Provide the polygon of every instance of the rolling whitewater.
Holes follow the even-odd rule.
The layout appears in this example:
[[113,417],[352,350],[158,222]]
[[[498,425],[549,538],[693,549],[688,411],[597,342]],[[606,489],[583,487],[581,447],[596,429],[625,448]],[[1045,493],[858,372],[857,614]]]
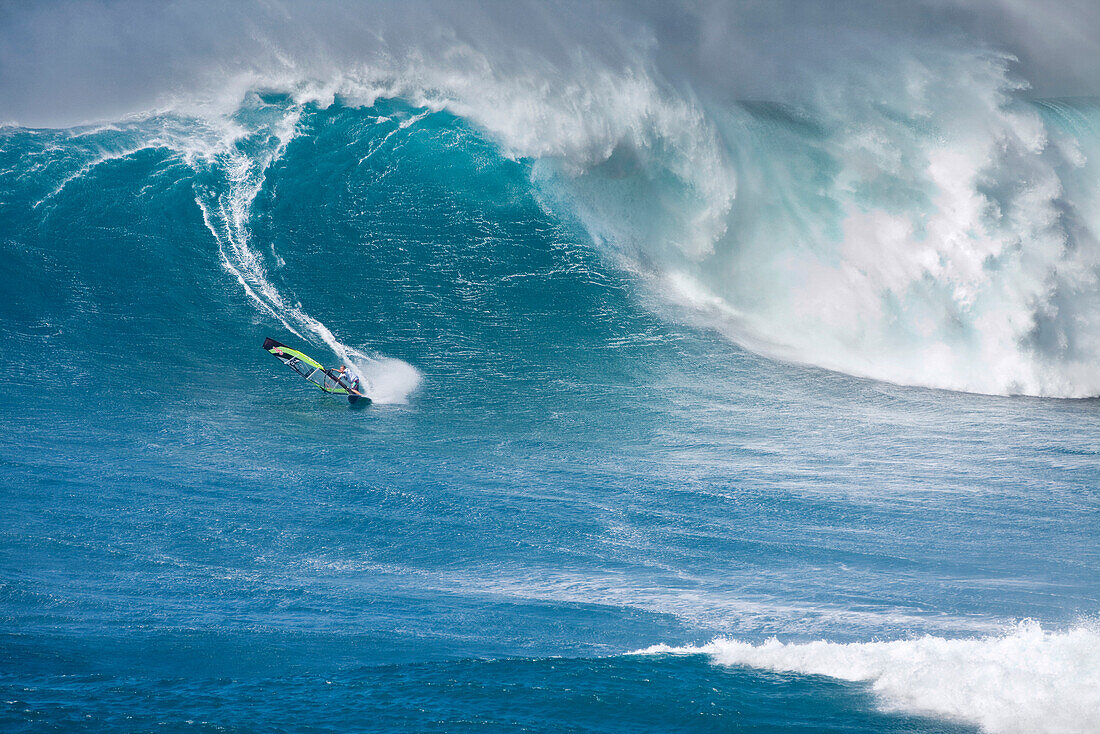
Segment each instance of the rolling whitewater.
[[[1096,37],[1100,14],[1068,2],[1034,18],[1012,2],[920,3],[906,9],[851,3],[674,4],[358,5],[69,3],[0,10],[0,272],[8,290],[0,305],[3,501],[0,508],[0,727],[5,731],[1051,732],[1100,732],[1100,110]],[[365,409],[350,409],[350,383],[326,368],[344,364],[361,380]]]

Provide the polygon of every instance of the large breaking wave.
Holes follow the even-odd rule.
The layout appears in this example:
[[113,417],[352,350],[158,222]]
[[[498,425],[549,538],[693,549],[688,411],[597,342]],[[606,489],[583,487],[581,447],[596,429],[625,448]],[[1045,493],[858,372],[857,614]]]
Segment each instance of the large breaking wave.
[[[168,143],[220,180],[197,199],[225,266],[260,306],[293,330],[308,330],[346,358],[353,355],[321,324],[270,286],[248,230],[249,208],[267,169],[296,134],[304,107],[372,106],[381,98],[399,98],[424,111],[447,110],[483,130],[506,156],[528,162],[532,186],[549,212],[581,225],[609,260],[639,277],[651,306],[669,317],[704,325],[759,353],[886,381],[988,393],[1076,397],[1100,395],[1100,227],[1096,167],[1100,106],[1083,99],[1038,99],[1027,78],[1046,79],[1052,64],[1022,63],[1011,53],[1039,55],[1038,42],[1013,46],[1010,32],[982,36],[975,18],[1002,9],[995,2],[971,9],[944,2],[896,14],[848,2],[829,15],[694,5],[678,10],[611,5],[593,10],[574,5],[460,13],[455,7],[423,5],[393,15],[368,5],[351,14],[326,5],[311,13],[294,6],[233,11],[230,21],[251,24],[246,37],[205,36],[206,56],[186,55],[188,74],[153,64],[144,82],[158,107],[127,122],[147,130],[151,120],[182,120]],[[87,106],[89,114],[153,103],[136,96]],[[3,118],[50,116],[17,96]],[[188,18],[141,17],[152,25],[182,21],[182,36],[200,33]],[[51,19],[46,9],[16,25],[28,35]],[[257,95],[283,94],[280,105],[255,105]],[[138,146],[165,144],[164,130]],[[123,4],[100,14],[134,11]],[[941,31],[944,17],[958,22]]]

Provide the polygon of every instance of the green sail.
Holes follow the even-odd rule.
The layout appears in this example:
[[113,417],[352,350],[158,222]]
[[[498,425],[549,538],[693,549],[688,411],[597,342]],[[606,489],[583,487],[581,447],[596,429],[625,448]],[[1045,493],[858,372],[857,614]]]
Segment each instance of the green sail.
[[311,383],[327,393],[349,395],[353,392],[348,385],[335,373],[307,355],[299,351],[282,344],[270,338],[266,338],[264,343],[263,348]]

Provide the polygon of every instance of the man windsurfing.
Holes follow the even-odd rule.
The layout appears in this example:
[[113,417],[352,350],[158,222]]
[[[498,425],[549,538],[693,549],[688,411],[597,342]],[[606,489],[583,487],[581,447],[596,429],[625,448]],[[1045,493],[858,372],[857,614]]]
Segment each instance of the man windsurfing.
[[360,391],[360,378],[346,365],[342,365],[338,368],[327,368],[304,353],[280,343],[269,337],[264,340],[263,348],[312,384],[328,393],[347,394],[349,404],[371,405],[371,399]]
[[356,395],[363,396],[359,390],[360,384],[360,380],[358,376],[350,371],[345,365],[341,365],[335,374],[339,382],[343,382],[350,392]]

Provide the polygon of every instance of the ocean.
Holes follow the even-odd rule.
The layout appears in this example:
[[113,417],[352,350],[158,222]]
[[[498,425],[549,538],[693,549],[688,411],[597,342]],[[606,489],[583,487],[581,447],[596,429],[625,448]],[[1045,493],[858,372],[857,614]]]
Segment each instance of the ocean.
[[[707,14],[730,49],[745,23],[774,38],[782,7],[689,5],[674,24],[665,5],[531,6],[555,31],[518,31],[520,10],[500,10],[509,44],[469,33],[495,11],[431,4],[399,18],[370,37],[336,4],[279,13],[261,4],[232,13],[274,13],[251,37],[294,58],[262,73],[231,67],[214,40],[177,65],[219,59],[203,86],[166,79],[155,103],[71,101],[19,91],[11,80],[0,140],[0,324],[3,496],[0,506],[0,727],[5,731],[388,732],[894,732],[1081,733],[1100,732],[1100,183],[1100,102],[1029,88],[1030,58],[971,35],[914,29],[911,18],[879,17],[873,32],[841,12],[828,31],[844,47],[795,81],[759,62],[755,89],[728,86],[708,55],[674,66],[686,51],[665,33],[706,36]],[[260,349],[266,336],[359,374],[374,404],[364,409],[317,390]],[[324,69],[293,62],[309,55],[279,35],[308,22],[349,24]],[[8,28],[40,28],[57,13],[132,12],[136,5],[88,4],[6,12]],[[413,51],[391,39],[425,17],[439,23]],[[139,94],[139,66],[73,74],[112,74]],[[128,28],[138,37],[169,22],[143,12]],[[816,12],[778,37],[788,41],[823,25]]]

